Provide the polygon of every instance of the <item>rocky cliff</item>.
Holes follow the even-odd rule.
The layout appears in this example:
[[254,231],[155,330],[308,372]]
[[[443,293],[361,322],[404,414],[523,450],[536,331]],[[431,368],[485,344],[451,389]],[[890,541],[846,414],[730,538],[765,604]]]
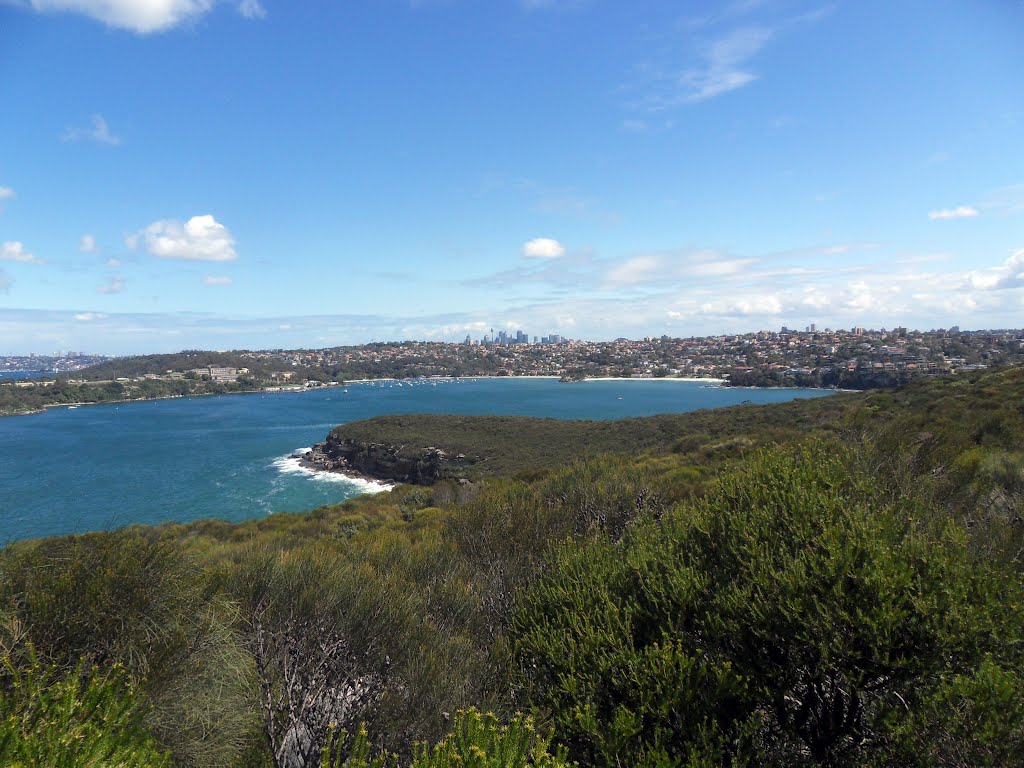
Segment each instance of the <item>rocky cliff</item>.
[[430,485],[444,478],[461,478],[460,470],[475,463],[479,459],[462,454],[450,455],[437,447],[412,447],[360,441],[338,435],[332,432],[324,443],[316,444],[309,452],[295,455],[311,468],[324,471],[349,472],[384,481],[423,485]]

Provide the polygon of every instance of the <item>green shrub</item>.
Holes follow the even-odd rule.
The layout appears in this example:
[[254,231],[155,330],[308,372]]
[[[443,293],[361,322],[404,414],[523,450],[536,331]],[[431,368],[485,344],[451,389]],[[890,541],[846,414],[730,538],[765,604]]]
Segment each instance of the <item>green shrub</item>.
[[[552,747],[552,737],[539,732],[531,718],[517,715],[505,726],[492,714],[483,714],[474,709],[456,712],[452,731],[448,737],[431,747],[425,743],[417,745],[412,759],[407,764],[409,768],[570,768],[563,749]],[[371,750],[367,740],[366,730],[362,729],[356,735],[351,746],[344,750],[350,754],[347,759],[329,747],[323,750],[322,768],[398,768],[399,760],[392,756],[370,757]],[[340,742],[345,742],[345,735],[341,734]]]
[[[522,599],[510,629],[527,694],[548,714],[573,757],[585,765],[856,764],[898,752],[904,719],[925,710],[944,680],[977,674],[983,663],[993,664],[1007,682],[1019,680],[1022,591],[1019,581],[970,557],[962,531],[950,523],[938,523],[911,499],[895,500],[879,490],[874,478],[858,471],[859,459],[837,445],[817,445],[806,449],[763,451],[731,472],[704,498],[636,527],[618,544],[604,540],[559,548],[549,570]],[[963,694],[982,696],[985,689],[976,687]]]
[[1024,765],[1024,681],[1019,670],[1008,669],[991,657],[987,657],[971,672],[945,675],[914,711],[894,727],[894,742],[896,746],[892,754],[883,756],[888,763],[930,766],[966,766],[997,768]]
[[79,666],[69,671],[45,665],[29,650],[17,664],[7,651],[0,656],[0,764],[14,768],[165,768],[170,765],[169,756],[158,748],[154,739],[143,725],[144,709],[137,689],[129,683],[119,666],[102,673],[98,669]]
[[145,721],[162,745],[172,750],[176,764],[186,766],[219,766],[231,764],[251,728],[250,692],[251,669],[229,626],[233,618],[233,607],[207,589],[198,570],[178,543],[129,530],[31,542],[7,548],[0,556],[0,611],[5,610],[22,627],[42,662],[69,673],[83,663],[106,671],[116,666],[144,692],[149,704]]

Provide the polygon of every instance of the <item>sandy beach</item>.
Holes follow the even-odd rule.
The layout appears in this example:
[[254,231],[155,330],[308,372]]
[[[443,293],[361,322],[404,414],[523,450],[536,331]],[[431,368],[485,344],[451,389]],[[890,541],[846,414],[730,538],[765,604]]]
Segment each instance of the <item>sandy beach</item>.
[[726,379],[705,377],[678,377],[638,378],[616,377],[596,377],[583,379],[580,381],[604,381],[627,382],[651,382],[655,381],[668,382],[688,382],[692,383],[697,382],[711,384],[720,384],[725,383]]

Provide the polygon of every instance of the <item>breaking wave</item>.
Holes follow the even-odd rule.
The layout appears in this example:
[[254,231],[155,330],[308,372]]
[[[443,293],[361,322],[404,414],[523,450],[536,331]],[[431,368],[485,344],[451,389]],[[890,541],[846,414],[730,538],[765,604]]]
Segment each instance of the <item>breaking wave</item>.
[[313,469],[304,465],[300,459],[294,455],[307,453],[312,449],[307,447],[298,449],[287,455],[274,460],[272,464],[280,473],[288,475],[302,475],[317,481],[343,484],[357,489],[361,493],[378,493],[391,490],[392,484],[375,481],[339,472]]

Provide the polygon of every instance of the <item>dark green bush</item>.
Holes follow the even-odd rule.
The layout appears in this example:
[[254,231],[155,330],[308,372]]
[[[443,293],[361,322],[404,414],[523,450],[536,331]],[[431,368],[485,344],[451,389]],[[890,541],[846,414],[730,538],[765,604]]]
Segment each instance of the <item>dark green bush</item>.
[[[971,679],[988,663],[1007,685],[1020,678],[1021,584],[970,556],[963,533],[952,523],[938,524],[911,499],[891,500],[848,452],[831,443],[801,450],[763,452],[725,477],[708,497],[634,528],[619,545],[605,540],[560,548],[548,573],[523,598],[511,628],[526,687],[577,759],[586,765],[791,764],[854,765],[899,752],[907,717],[946,716],[928,704],[951,679]],[[985,689],[960,686],[961,695],[982,695]]]

